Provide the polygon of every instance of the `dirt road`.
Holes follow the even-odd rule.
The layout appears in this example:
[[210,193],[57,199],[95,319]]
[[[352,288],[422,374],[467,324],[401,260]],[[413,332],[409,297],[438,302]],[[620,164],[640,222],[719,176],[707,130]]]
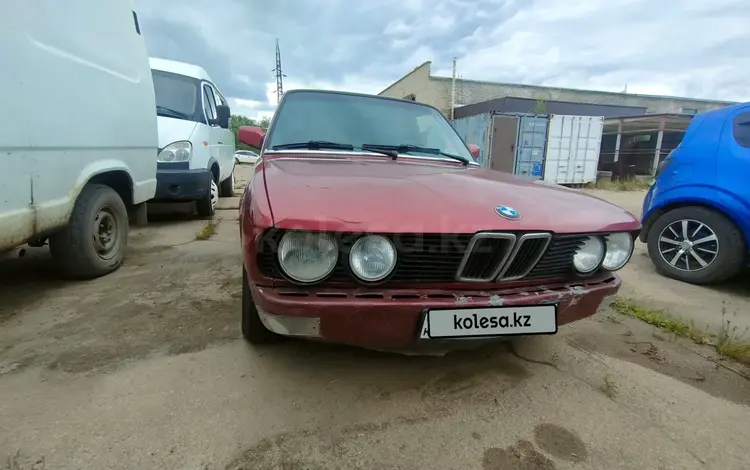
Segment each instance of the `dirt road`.
[[[241,279],[236,200],[223,200],[215,235],[207,241],[195,239],[206,223],[182,217],[163,219],[135,232],[125,267],[110,276],[86,283],[62,283],[50,274],[46,250],[28,250],[24,257],[0,261],[0,464],[15,469],[467,469],[747,469],[747,443],[750,438],[750,382],[722,366],[708,349],[667,337],[647,325],[605,309],[593,318],[562,328],[558,335],[524,340],[436,357],[407,357],[294,341],[263,348],[249,347],[239,336],[240,286]],[[624,276],[637,277],[637,263]],[[664,281],[645,272],[653,285]]]

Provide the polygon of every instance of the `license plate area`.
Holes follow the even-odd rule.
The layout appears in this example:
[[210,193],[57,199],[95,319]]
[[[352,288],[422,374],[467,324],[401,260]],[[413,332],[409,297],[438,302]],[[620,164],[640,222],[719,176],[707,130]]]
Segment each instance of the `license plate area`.
[[516,306],[425,310],[420,331],[420,339],[447,339],[488,338],[509,336],[555,334],[558,330],[557,323],[557,305],[536,305],[532,306]]

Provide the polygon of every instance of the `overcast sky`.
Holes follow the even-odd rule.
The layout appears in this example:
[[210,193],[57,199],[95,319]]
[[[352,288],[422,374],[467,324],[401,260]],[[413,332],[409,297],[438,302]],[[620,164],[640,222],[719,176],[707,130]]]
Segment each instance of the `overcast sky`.
[[233,112],[255,117],[271,114],[275,106],[275,39],[280,38],[285,89],[308,87],[377,93],[424,61],[431,60],[433,74],[449,76],[452,58],[458,56],[458,72],[463,78],[614,91],[621,91],[627,83],[628,92],[745,101],[750,98],[750,0],[307,0],[135,0],[150,55],[203,65],[230,102]]

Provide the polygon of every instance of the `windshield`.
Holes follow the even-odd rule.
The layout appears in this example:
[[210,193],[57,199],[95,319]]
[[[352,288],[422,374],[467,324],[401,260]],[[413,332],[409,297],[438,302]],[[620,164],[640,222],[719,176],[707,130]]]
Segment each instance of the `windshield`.
[[[394,146],[409,145],[435,149],[473,161],[472,157],[466,146],[443,115],[433,108],[415,103],[374,97],[321,92],[293,92],[285,96],[268,136],[266,145],[269,150],[278,145],[315,141],[324,141],[350,145],[358,148],[365,144]],[[421,155],[419,151],[409,151],[410,154]]]
[[199,94],[198,81],[193,78],[167,72],[152,70],[153,81],[158,115],[170,117],[181,117],[185,119],[192,119],[196,113],[196,106]]

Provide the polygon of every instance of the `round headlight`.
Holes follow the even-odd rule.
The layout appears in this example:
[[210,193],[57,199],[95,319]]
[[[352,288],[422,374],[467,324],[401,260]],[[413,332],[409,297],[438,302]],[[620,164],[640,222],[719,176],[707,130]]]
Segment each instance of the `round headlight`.
[[574,256],[574,266],[577,271],[582,274],[587,274],[591,273],[598,268],[604,256],[604,244],[600,237],[590,236],[585,242]]
[[349,259],[351,271],[360,279],[367,282],[374,282],[379,281],[385,278],[392,272],[395,267],[397,258],[397,252],[392,242],[387,238],[377,235],[367,235],[356,241],[352,247]]
[[606,246],[606,253],[602,265],[603,268],[609,271],[615,271],[620,269],[628,262],[633,250],[633,239],[630,233],[626,232],[612,233],[607,237]]
[[278,260],[281,268],[291,279],[301,283],[313,283],[321,280],[328,276],[335,268],[338,258],[338,247],[335,239],[332,235],[324,233],[296,232],[288,232],[282,237],[278,249]]

